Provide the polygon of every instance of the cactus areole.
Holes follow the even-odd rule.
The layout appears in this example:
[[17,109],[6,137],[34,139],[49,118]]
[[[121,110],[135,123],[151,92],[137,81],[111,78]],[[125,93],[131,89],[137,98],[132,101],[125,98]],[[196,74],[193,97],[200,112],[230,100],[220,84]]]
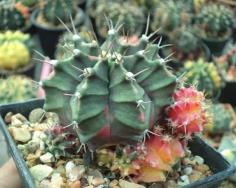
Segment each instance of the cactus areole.
[[155,33],[148,36],[147,33],[142,35],[137,45],[130,45],[128,41],[121,41],[118,34],[121,25],[114,26],[110,24],[107,38],[101,46],[94,40],[88,43],[84,41],[78,34],[72,34],[71,39],[74,43],[74,47],[69,50],[73,55],[69,58],[61,60],[50,60],[54,67],[54,71],[50,79],[44,80],[42,84],[46,94],[44,109],[55,112],[59,114],[62,124],[66,126],[70,125],[77,133],[81,143],[86,144],[95,142],[96,145],[115,143],[123,143],[136,142],[142,140],[148,130],[155,122],[163,107],[169,105],[172,101],[171,97],[175,89],[177,78],[168,71],[165,63],[168,59],[162,59],[158,54],[159,49],[165,47],[160,45],[161,39],[156,45],[148,41]]

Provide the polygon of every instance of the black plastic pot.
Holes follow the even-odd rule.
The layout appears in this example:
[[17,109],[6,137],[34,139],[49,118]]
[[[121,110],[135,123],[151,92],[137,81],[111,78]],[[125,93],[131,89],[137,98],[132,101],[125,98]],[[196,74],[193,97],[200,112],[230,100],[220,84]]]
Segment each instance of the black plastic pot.
[[[194,137],[194,138],[189,145],[190,149],[194,155],[198,155],[204,158],[206,163],[214,173],[213,175],[202,180],[197,181],[184,187],[185,188],[207,188],[214,187],[220,184],[223,180],[231,175],[236,171],[235,167],[233,167],[223,158],[221,154],[211,147],[198,137]],[[17,168],[22,180],[24,188],[35,188],[34,182],[27,167],[25,162],[22,157],[8,131],[3,119],[6,113],[10,112],[17,113],[21,113],[26,116],[28,116],[29,112],[35,108],[43,106],[44,102],[41,98],[29,101],[20,103],[11,104],[0,106],[0,115],[1,113],[0,122],[0,128],[4,135],[8,145],[9,150],[16,164]]]
[[221,94],[219,100],[220,102],[225,103],[229,103],[234,106],[236,106],[236,94],[235,96],[236,88],[236,81],[226,81],[225,87],[221,90]]
[[229,41],[230,40],[231,40],[232,31],[229,31],[227,36],[222,39],[214,38],[215,39],[211,38],[202,38],[202,41],[207,45],[210,50],[212,55],[217,56],[223,55],[222,54],[223,50],[226,45]]
[[[59,38],[63,33],[63,32],[67,31],[65,27],[55,28],[49,27],[42,25],[40,25],[37,21],[37,17],[40,11],[39,9],[35,9],[31,15],[31,21],[37,32],[39,36],[41,46],[44,52],[44,54],[51,58],[54,58],[54,55]],[[78,8],[78,18],[79,19],[75,20],[75,26],[77,27],[82,24],[83,24],[85,17],[85,15],[82,9]],[[72,26],[68,26],[69,28]]]

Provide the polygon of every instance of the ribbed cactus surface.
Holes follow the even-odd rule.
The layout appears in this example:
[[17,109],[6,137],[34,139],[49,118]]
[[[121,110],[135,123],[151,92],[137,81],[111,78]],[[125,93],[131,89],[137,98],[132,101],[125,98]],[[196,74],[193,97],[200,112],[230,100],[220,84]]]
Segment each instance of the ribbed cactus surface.
[[163,107],[171,103],[171,96],[174,91],[176,84],[176,77],[170,73],[165,65],[165,59],[160,58],[158,52],[161,47],[160,43],[156,44],[149,43],[150,36],[142,35],[137,45],[130,45],[125,41],[121,41],[118,34],[119,26],[113,27],[111,24],[106,41],[101,45],[94,41],[86,42],[77,34],[71,36],[74,42],[74,48],[71,49],[73,56],[62,60],[52,60],[51,62],[54,66],[54,73],[50,79],[44,81],[42,85],[46,92],[45,109],[49,111],[53,111],[58,113],[64,126],[73,123],[73,127],[77,132],[81,142],[84,143],[95,140],[97,145],[103,139],[92,139],[97,137],[105,139],[106,143],[115,142],[120,143],[130,141],[137,141],[143,138],[145,131],[149,129],[157,118]]

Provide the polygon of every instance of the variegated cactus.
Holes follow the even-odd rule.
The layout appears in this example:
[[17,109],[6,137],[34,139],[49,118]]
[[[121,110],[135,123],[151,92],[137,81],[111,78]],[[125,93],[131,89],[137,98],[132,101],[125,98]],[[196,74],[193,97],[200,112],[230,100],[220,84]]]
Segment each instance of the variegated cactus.
[[86,42],[77,34],[71,36],[75,44],[73,49],[71,49],[73,55],[69,58],[62,60],[54,60],[50,61],[54,66],[54,74],[50,79],[43,81],[43,87],[46,93],[45,109],[49,111],[53,111],[58,113],[64,125],[74,124],[78,133],[81,142],[86,143],[97,137],[103,138],[112,142],[139,141],[154,122],[163,107],[171,103],[171,96],[174,91],[177,81],[176,77],[172,75],[165,65],[166,60],[159,57],[158,52],[161,47],[160,43],[152,45],[149,41],[151,35],[143,34],[137,45],[132,45],[120,40],[118,33],[120,26],[111,26],[106,41],[100,46],[96,41]]

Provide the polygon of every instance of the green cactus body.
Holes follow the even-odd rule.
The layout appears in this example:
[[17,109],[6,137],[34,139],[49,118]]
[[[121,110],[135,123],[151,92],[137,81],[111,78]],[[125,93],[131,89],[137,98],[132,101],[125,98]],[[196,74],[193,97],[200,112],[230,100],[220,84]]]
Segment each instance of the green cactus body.
[[109,17],[112,21],[114,23],[123,23],[123,28],[126,34],[128,31],[130,35],[135,34],[139,34],[142,32],[145,21],[145,19],[144,15],[140,9],[136,6],[126,2],[121,3],[108,1],[103,2],[105,3],[101,3],[96,7],[94,16],[96,24],[96,27],[99,33],[102,37],[106,37],[108,28],[107,27],[104,23],[106,22],[106,20],[105,16]]
[[17,0],[17,2],[21,2],[24,6],[28,7],[32,7],[36,5],[39,1],[40,0]]
[[120,42],[117,27],[111,26],[106,40],[102,46],[93,41],[89,43],[84,42],[81,37],[77,35],[71,36],[75,42],[74,56],[63,60],[51,61],[54,66],[54,76],[42,83],[46,96],[44,108],[49,111],[53,111],[58,113],[61,120],[64,125],[72,124],[78,134],[79,138],[82,143],[93,143],[93,138],[97,138],[95,144],[100,145],[100,141],[105,140],[107,144],[111,142],[120,143],[130,141],[137,141],[143,138],[145,131],[154,123],[163,107],[171,103],[171,97],[176,85],[176,77],[171,74],[166,68],[164,59],[158,58],[158,50],[162,47],[156,44],[150,44],[148,41],[149,37],[143,35],[136,46],[130,46],[125,43]]
[[16,8],[13,2],[9,1],[0,1],[0,16],[1,20],[0,25],[0,30],[12,30],[23,29],[21,28],[25,26],[26,21],[24,17],[20,11]]
[[231,131],[231,130],[235,125],[235,113],[231,105],[229,104],[213,104],[211,109],[212,115],[212,122],[206,127],[206,131],[211,134],[224,133],[227,131]]
[[222,80],[215,65],[212,63],[206,62],[202,59],[198,59],[197,61],[187,61],[184,66],[184,67],[181,72],[184,73],[185,73],[185,78],[187,82],[188,83],[192,84],[196,84],[198,89],[201,91],[205,91],[205,92],[208,98],[209,97],[216,96],[221,88],[222,88],[223,84]]
[[0,82],[0,88],[2,92],[1,91],[0,100],[0,104],[5,104],[14,102],[18,102],[34,98],[36,97],[36,89],[30,79],[27,78],[23,76],[11,76],[6,79],[1,79]]
[[59,18],[65,23],[70,23],[70,15],[71,15],[73,19],[76,13],[74,6],[75,7],[76,7],[73,2],[73,0],[45,0],[44,5],[42,10],[43,16],[46,20],[47,22],[51,23],[56,26],[61,24],[60,20],[57,18]]
[[199,25],[202,30],[202,35],[205,35],[205,37],[215,38],[216,37],[222,37],[224,38],[227,33],[228,33],[229,29],[233,27],[233,17],[234,19],[233,13],[230,9],[222,5],[213,4],[209,4],[209,5],[203,7],[198,15],[196,19],[196,23],[199,24]]

